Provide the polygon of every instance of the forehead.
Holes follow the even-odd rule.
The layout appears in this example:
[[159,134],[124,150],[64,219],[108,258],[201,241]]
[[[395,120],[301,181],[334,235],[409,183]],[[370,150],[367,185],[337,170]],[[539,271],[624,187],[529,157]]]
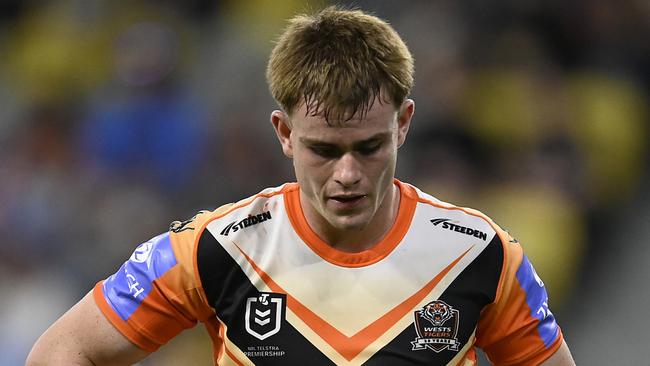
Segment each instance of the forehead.
[[361,118],[356,114],[352,119],[345,121],[328,121],[322,116],[316,116],[306,115],[307,111],[306,107],[304,103],[292,113],[291,119],[292,131],[297,132],[299,136],[313,139],[334,140],[340,141],[363,139],[375,134],[395,130],[397,127],[397,110],[393,104],[375,100],[368,112]]

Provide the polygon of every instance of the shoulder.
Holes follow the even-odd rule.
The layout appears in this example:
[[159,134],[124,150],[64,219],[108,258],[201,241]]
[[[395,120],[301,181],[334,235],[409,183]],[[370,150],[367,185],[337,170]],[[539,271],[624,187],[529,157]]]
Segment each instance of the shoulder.
[[436,227],[439,233],[451,233],[471,239],[476,238],[475,242],[480,243],[485,247],[476,260],[487,265],[491,268],[490,272],[497,276],[495,300],[499,298],[508,276],[516,275],[525,257],[520,243],[508,231],[504,229],[489,216],[481,211],[473,208],[460,206],[439,199],[409,184],[400,183],[412,191],[412,195],[417,202],[418,215],[427,220]]
[[431,224],[444,230],[452,231],[469,236],[473,236],[482,240],[493,244],[499,246],[506,251],[508,247],[508,243],[516,243],[516,241],[507,231],[503,229],[486,214],[474,208],[460,206],[447,202],[441,200],[427,193],[412,185],[400,182],[400,186],[406,188],[405,190],[410,191],[409,196],[416,200],[419,214],[431,216],[429,220]]
[[256,194],[233,203],[225,204],[212,211],[201,211],[189,220],[173,222],[170,227],[171,240],[174,246],[174,251],[179,255],[195,261],[197,257],[211,256],[222,252],[213,248],[220,245],[218,238],[223,237],[231,238],[247,228],[272,219],[280,211],[284,210],[284,194],[299,189],[296,183],[287,183],[277,187],[267,188]]
[[194,277],[197,279],[203,295],[209,304],[214,304],[216,297],[235,283],[239,282],[233,278],[239,278],[241,270],[237,261],[237,243],[254,243],[265,242],[272,234],[273,230],[279,227],[276,223],[285,209],[284,202],[285,194],[299,189],[296,184],[289,183],[278,187],[265,189],[254,195],[234,203],[223,206],[214,211],[199,215],[190,226],[194,228],[187,238],[188,242],[184,246],[184,250],[191,248],[192,254]]
[[476,209],[457,205],[443,201],[409,184],[400,183],[404,190],[410,191],[410,197],[417,202],[414,220],[418,222],[412,227],[423,227],[427,230],[422,230],[428,239],[434,237],[448,245],[454,245],[460,243],[471,246],[474,254],[471,265],[466,269],[476,277],[481,277],[481,282],[487,283],[484,287],[489,289],[490,297],[493,301],[499,297],[502,290],[504,280],[509,268],[522,259],[521,248],[515,239],[486,214]]
[[[184,251],[195,248],[200,238],[206,235],[210,235],[208,228],[216,227],[225,222],[229,223],[220,232],[228,233],[236,231],[246,225],[257,221],[266,219],[273,203],[282,199],[282,195],[287,192],[298,189],[297,183],[287,183],[277,187],[267,188],[254,195],[232,203],[228,203],[221,206],[214,210],[205,210],[199,211],[196,215],[189,219],[182,221],[178,220],[171,223],[169,230],[172,241],[176,243],[175,250],[180,250]],[[231,222],[234,217],[241,217],[240,221]]]

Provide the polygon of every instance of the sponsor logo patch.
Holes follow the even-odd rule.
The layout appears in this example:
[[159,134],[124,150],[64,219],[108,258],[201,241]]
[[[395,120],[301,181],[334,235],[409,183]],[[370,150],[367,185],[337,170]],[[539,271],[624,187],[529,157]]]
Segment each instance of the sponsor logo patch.
[[260,340],[266,339],[279,332],[284,318],[286,303],[286,295],[275,293],[260,293],[259,297],[249,297],[246,302],[245,323],[246,331],[251,335]]
[[122,320],[126,321],[138,308],[155,286],[154,282],[177,264],[176,258],[172,248],[169,233],[164,233],[138,246],[133,253],[128,261],[123,264],[118,271],[103,282],[103,289],[105,298]]
[[419,310],[414,313],[415,320],[414,324],[417,335],[416,339],[411,342],[413,347],[412,350],[420,350],[429,349],[438,353],[446,349],[457,352],[460,345],[457,338],[457,334],[459,326],[459,311],[455,309],[443,301],[437,300],[429,303]]
[[479,230],[463,226],[453,223],[450,219],[446,218],[438,218],[436,219],[431,219],[430,222],[435,226],[441,225],[442,228],[452,231],[458,232],[466,235],[473,236],[482,240],[487,241],[487,233],[483,232]]
[[147,242],[140,244],[131,255],[130,260],[136,263],[143,263],[147,262],[151,255],[154,244],[152,241],[147,241]]

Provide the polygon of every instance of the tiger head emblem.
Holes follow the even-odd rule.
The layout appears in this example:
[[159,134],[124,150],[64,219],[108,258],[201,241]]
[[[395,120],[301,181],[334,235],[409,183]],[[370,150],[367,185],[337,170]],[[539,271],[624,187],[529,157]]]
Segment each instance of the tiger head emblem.
[[430,321],[434,326],[440,326],[443,324],[453,316],[453,314],[449,305],[442,301],[435,301],[428,304],[423,308],[420,311],[421,316],[426,319]]

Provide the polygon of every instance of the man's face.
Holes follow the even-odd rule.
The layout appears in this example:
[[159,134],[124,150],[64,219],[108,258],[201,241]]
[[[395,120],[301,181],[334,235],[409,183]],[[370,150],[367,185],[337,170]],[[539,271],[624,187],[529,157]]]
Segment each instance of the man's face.
[[329,125],[322,116],[306,116],[306,110],[304,105],[297,109],[290,118],[281,111],[274,111],[271,117],[285,154],[292,158],[297,180],[300,185],[302,206],[308,219],[316,220],[315,224],[326,230],[340,231],[365,229],[378,212],[390,205],[383,204],[388,192],[393,192],[393,182],[398,148],[404,142],[414,108],[413,100],[406,100],[398,109],[393,105],[376,101],[362,120],[357,118],[341,123],[333,121]]

